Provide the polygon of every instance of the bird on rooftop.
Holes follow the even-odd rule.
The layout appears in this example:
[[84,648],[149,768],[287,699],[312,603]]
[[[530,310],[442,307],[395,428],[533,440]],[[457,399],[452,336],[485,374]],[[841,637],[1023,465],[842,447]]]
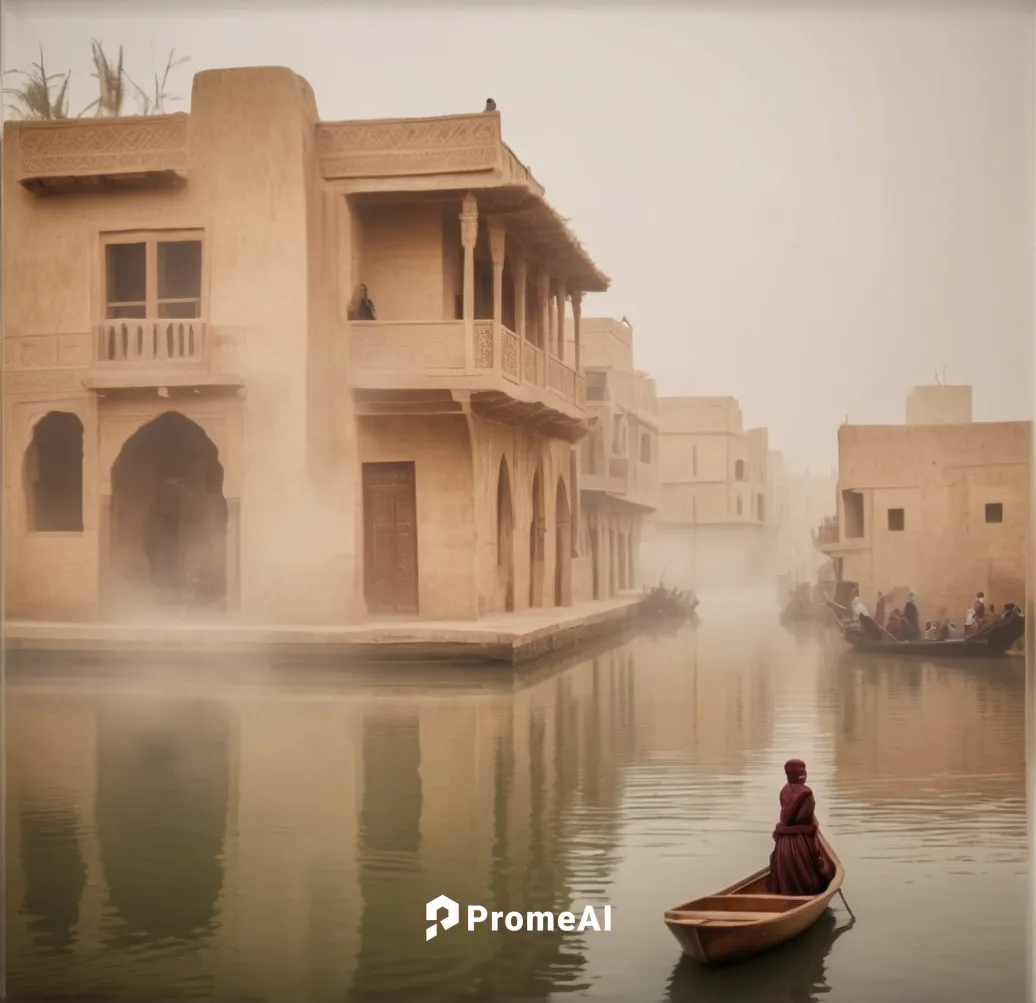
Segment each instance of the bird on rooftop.
[[484,112],[492,112],[497,110],[497,106],[495,100],[491,98],[488,98],[485,105]]
[[632,327],[631,323],[625,315],[623,315],[620,322],[628,327]]

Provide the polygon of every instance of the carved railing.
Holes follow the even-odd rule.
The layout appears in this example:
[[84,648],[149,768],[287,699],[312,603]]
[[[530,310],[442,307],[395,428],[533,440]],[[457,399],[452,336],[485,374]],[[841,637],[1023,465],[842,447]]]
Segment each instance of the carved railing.
[[[415,370],[439,379],[453,369],[463,371],[465,366],[464,325],[462,321],[407,322],[353,321],[350,326],[350,364],[356,373],[376,374],[380,383],[395,370],[416,375]],[[479,319],[474,321],[472,353],[475,371],[494,371],[509,382],[552,391],[571,403],[584,406],[586,393],[585,377],[560,360],[549,356],[543,350],[502,324],[497,327],[491,320]]]
[[167,361],[188,362],[204,362],[206,357],[206,323],[196,319],[122,319],[105,320],[95,327],[95,360],[99,363],[151,363]]

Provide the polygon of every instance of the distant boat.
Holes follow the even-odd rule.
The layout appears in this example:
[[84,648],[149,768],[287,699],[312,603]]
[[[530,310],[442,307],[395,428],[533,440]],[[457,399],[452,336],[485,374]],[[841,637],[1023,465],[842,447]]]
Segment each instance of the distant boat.
[[899,656],[904,655],[980,659],[1004,656],[1011,647],[1025,635],[1025,618],[1019,611],[1000,622],[970,637],[941,640],[902,641],[894,638],[872,621],[874,631],[865,633],[847,610],[833,601],[827,604],[845,640],[857,650],[880,655]]
[[835,873],[826,890],[817,896],[785,896],[769,894],[767,890],[768,866],[718,893],[691,901],[665,912],[664,921],[685,953],[703,963],[714,963],[747,958],[794,938],[812,926],[826,910],[832,898],[841,888],[845,871],[839,859],[821,834],[820,843],[835,868]]

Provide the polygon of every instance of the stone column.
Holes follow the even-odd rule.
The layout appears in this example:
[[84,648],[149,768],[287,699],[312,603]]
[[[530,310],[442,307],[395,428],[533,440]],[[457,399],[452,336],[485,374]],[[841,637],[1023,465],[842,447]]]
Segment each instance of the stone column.
[[557,306],[557,283],[553,283],[548,288],[548,318],[547,351],[549,356],[558,357],[557,346],[558,342],[557,319],[558,315]]
[[581,308],[583,292],[576,290],[571,293],[572,310],[573,314],[574,340],[574,366],[577,372],[581,372]]
[[565,360],[565,324],[566,302],[566,283],[562,280],[558,280],[556,297],[557,317],[556,323],[557,329],[557,338],[556,342],[557,352],[557,358],[563,361]]
[[521,254],[512,255],[512,268],[514,276],[514,293],[516,328],[516,333],[524,341],[527,337],[527,274],[528,270],[526,258]]
[[464,255],[463,270],[463,312],[465,368],[470,372],[475,370],[474,320],[475,292],[474,261],[474,253],[477,240],[478,224],[477,202],[474,196],[469,193],[462,201],[462,210],[459,216],[461,227],[461,237]]
[[498,368],[502,365],[501,342],[503,275],[506,239],[504,226],[497,220],[491,219],[488,224],[490,247],[493,269],[493,341],[494,347],[493,358],[495,367]]
[[544,270],[539,270],[537,277],[537,291],[540,343],[539,347],[546,353],[549,349],[549,332],[550,328],[549,313],[550,278],[548,273]]

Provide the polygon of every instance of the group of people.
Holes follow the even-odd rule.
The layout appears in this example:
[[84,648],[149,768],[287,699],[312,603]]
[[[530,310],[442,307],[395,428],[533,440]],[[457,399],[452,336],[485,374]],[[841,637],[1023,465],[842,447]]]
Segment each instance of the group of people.
[[[853,599],[852,608],[853,617],[862,628],[873,634],[876,628],[878,633],[884,632],[892,636],[895,640],[914,641],[921,640],[932,628],[932,622],[928,621],[922,633],[917,597],[911,590],[902,608],[895,608],[886,616],[887,597],[882,593],[878,593],[875,614],[871,616],[858,593]],[[952,631],[952,625],[945,621],[939,624],[939,634],[945,630]]]
[[[944,641],[954,637],[957,627],[947,616],[947,610],[943,608],[938,619],[926,621],[922,630],[916,594],[911,590],[903,607],[894,609],[886,616],[885,610],[887,597],[879,591],[874,615],[872,617],[857,592],[852,603],[852,616],[865,633],[879,637],[886,634],[898,641],[914,641],[925,640]],[[974,602],[966,611],[964,623],[964,637],[972,637],[1001,623],[1008,618],[1021,613],[1017,605],[1012,603],[1005,604],[1002,612],[998,614],[993,604],[986,605],[984,592],[979,591]]]

